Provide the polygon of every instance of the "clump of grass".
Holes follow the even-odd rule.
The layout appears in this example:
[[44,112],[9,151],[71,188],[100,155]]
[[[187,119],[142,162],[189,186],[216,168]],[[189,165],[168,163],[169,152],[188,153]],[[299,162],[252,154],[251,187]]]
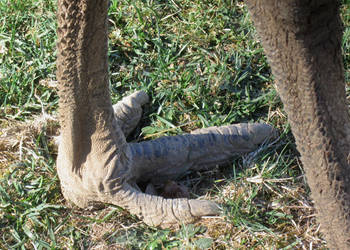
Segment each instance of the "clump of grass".
[[[282,134],[278,141],[242,158],[236,158],[228,165],[208,171],[188,175],[177,181],[189,187],[192,197],[204,196],[220,203],[224,211],[223,216],[216,218],[207,218],[190,225],[183,225],[176,229],[160,229],[146,226],[136,218],[116,206],[108,206],[98,211],[85,211],[69,205],[62,196],[55,167],[56,148],[54,138],[59,132],[56,118],[57,100],[55,89],[55,0],[40,0],[10,1],[0,1],[0,211],[0,249],[25,248],[152,249],[247,249],[264,249],[268,248],[295,249],[322,248],[326,246],[320,233],[313,206],[286,118],[274,87],[270,71],[246,9],[241,1],[191,1],[187,0],[167,1],[112,1],[109,14],[110,32],[110,50],[109,55],[112,98],[114,102],[136,89],[146,90],[151,97],[151,103],[146,107],[140,126],[131,138],[135,141],[167,135],[183,133],[198,128],[240,122],[262,121],[272,123]],[[350,15],[348,5],[342,5],[342,16],[345,23],[345,30],[343,43],[346,78],[349,84],[350,45],[349,40]]]

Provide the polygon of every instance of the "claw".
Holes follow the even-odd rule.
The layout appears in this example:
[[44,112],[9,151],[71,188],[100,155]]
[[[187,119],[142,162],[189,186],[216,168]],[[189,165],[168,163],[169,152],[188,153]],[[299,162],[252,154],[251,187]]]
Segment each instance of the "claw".
[[221,214],[222,210],[217,203],[211,201],[205,200],[189,200],[188,202],[190,207],[191,213],[194,217],[212,216]]

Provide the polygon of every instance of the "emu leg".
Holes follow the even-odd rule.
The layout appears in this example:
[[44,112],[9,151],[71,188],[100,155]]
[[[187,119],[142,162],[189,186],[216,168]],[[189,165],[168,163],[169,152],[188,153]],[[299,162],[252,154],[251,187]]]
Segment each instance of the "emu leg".
[[[145,153],[137,154],[137,148],[146,148],[128,144],[124,137],[128,130],[120,127],[128,123],[127,119],[116,120],[109,93],[107,55],[107,20],[108,0],[91,0],[58,0],[58,17],[57,71],[61,133],[61,141],[59,145],[57,161],[57,170],[60,180],[63,194],[66,199],[81,207],[94,206],[98,203],[111,203],[122,207],[134,214],[148,224],[155,226],[167,226],[174,224],[187,223],[206,215],[218,214],[220,210],[214,202],[204,200],[170,199],[143,193],[135,188],[135,179],[141,178],[143,169],[147,169],[144,160],[157,155],[159,142],[148,144],[153,150],[151,155]],[[188,144],[209,145],[214,149],[212,144],[223,143],[230,144],[231,132],[222,133],[231,129],[217,129],[212,133],[185,136],[185,138],[207,138],[193,141],[188,140]],[[165,138],[163,153],[179,145]],[[202,152],[198,146],[188,148],[196,148],[193,157]],[[251,137],[260,138],[270,137],[270,133]],[[185,139],[177,139],[180,143],[184,143]],[[174,157],[171,162],[175,161],[180,159]],[[155,162],[161,163],[156,156]]]
[[301,157],[311,191],[318,213],[318,219],[321,223],[321,228],[324,232],[329,246],[335,249],[350,249],[350,121],[349,110],[346,99],[344,74],[341,50],[342,26],[339,14],[339,1],[329,0],[306,1],[294,0],[248,0],[247,4],[260,37],[276,80],[277,87],[284,105]]

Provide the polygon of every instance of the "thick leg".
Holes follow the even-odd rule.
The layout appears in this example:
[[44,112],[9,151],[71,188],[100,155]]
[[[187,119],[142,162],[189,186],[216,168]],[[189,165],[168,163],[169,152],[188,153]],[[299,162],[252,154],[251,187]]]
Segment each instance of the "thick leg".
[[277,86],[286,110],[298,148],[300,152],[308,181],[318,213],[318,218],[328,241],[329,246],[338,249],[350,249],[350,117],[345,95],[345,86],[341,47],[342,24],[339,15],[339,2],[332,0],[317,0],[313,1],[291,0],[248,0],[247,3],[263,45],[276,80]]
[[[128,105],[121,104],[113,110],[109,93],[107,57],[107,16],[108,0],[91,0],[58,0],[58,50],[57,73],[60,100],[59,104],[61,131],[61,140],[58,151],[57,168],[64,196],[80,207],[93,206],[98,202],[112,203],[125,208],[137,215],[147,223],[155,226],[185,223],[190,222],[201,216],[219,214],[219,207],[214,203],[209,201],[181,199],[167,199],[142,193],[135,188],[135,179],[143,177],[143,171],[155,170],[160,167],[160,174],[169,175],[169,170],[178,173],[178,167],[183,168],[182,164],[192,166],[194,161],[198,161],[200,166],[207,163],[214,164],[214,160],[220,162],[235,152],[245,152],[254,148],[259,143],[271,135],[272,131],[270,127],[265,125],[246,125],[244,129],[232,127],[203,130],[204,134],[199,133],[182,137],[174,137],[170,139],[161,139],[152,143],[145,143],[140,146],[126,143],[125,135],[129,130],[128,126],[132,127],[139,118],[140,105],[147,99],[142,93],[128,99],[125,103],[130,101],[130,105],[141,96],[140,101],[135,109],[129,109]],[[137,115],[130,115],[130,111],[136,110]],[[243,146],[238,146],[236,140],[242,142]],[[175,161],[181,161],[180,165]],[[166,164],[172,164],[169,168]]]
[[[217,214],[219,210],[215,203],[208,201],[181,199],[167,199],[142,193],[134,188],[135,172],[131,146],[126,142],[124,133],[120,127],[129,122],[123,118],[121,124],[116,121],[109,94],[107,55],[107,16],[108,0],[86,0],[73,1],[67,0],[58,0],[58,51],[57,74],[60,100],[59,104],[61,131],[61,140],[58,151],[57,164],[57,169],[63,193],[66,198],[82,208],[100,202],[112,203],[125,208],[137,215],[147,223],[155,226],[185,223],[192,221],[200,216]],[[122,117],[127,117],[123,113]]]

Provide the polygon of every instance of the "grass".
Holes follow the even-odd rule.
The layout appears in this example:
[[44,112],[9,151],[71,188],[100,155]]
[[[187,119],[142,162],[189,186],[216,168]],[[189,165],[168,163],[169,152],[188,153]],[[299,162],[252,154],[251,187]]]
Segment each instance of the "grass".
[[[112,98],[114,102],[137,89],[146,90],[151,97],[151,103],[147,105],[140,125],[130,139],[137,140],[187,132],[197,128],[241,122],[263,121],[272,124],[280,130],[281,136],[278,141],[242,158],[233,159],[232,164],[201,173],[192,173],[179,181],[190,188],[193,195],[205,195],[224,205],[224,216],[214,219],[204,219],[195,224],[183,225],[176,229],[163,230],[147,226],[131,215],[116,206],[109,206],[97,211],[86,211],[70,207],[62,197],[55,167],[56,149],[54,139],[58,132],[57,114],[57,96],[55,86],[55,8],[56,0],[1,0],[0,5],[0,212],[0,248],[37,249],[87,248],[92,249],[247,249],[300,249],[327,248],[316,221],[313,205],[286,117],[274,87],[269,68],[246,9],[241,1],[198,1],[180,0],[176,1],[130,0],[111,1],[110,14],[110,50],[109,54]],[[346,3],[341,10],[346,29],[343,42],[346,79],[350,84],[350,7]],[[350,88],[349,83],[347,89],[350,98]]]

